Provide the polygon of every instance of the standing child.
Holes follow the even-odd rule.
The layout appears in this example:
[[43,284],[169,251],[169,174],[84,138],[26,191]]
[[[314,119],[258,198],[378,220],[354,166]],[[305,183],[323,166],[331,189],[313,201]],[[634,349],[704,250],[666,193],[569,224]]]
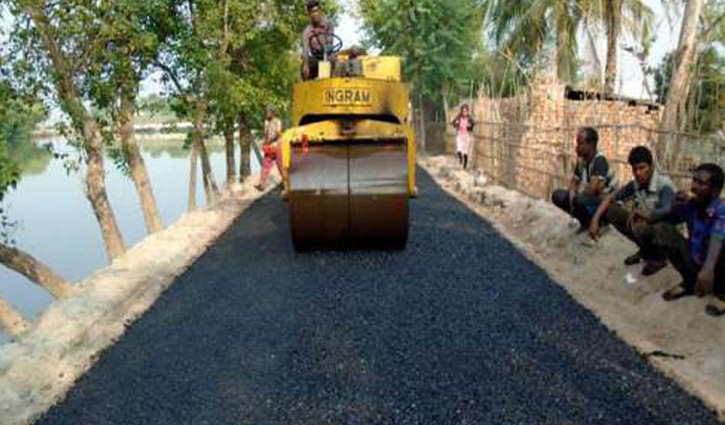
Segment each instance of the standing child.
[[465,104],[461,106],[459,113],[451,123],[455,129],[456,135],[456,154],[460,165],[462,165],[463,169],[466,169],[470,150],[470,142],[475,123],[469,112],[469,107]]

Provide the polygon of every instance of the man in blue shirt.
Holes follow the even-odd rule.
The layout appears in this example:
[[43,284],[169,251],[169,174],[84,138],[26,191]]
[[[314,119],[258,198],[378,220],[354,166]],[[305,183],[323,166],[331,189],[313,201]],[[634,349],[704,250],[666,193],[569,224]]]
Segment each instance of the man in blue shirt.
[[[682,276],[683,282],[663,293],[663,297],[667,302],[691,295],[702,297],[710,293],[715,295],[706,308],[706,313],[715,316],[725,315],[725,256],[722,251],[723,240],[725,236],[725,203],[720,197],[725,179],[722,168],[715,164],[708,163],[698,166],[692,178],[691,191],[693,196],[688,199],[681,195],[670,213],[652,217],[653,221],[659,222],[655,227],[655,243],[667,252],[670,261]],[[683,222],[687,224],[688,238],[684,238],[674,226]]]

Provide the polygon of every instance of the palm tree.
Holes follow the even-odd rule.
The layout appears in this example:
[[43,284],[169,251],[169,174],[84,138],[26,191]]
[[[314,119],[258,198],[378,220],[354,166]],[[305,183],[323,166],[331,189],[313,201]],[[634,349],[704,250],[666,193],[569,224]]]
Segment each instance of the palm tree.
[[614,87],[617,76],[618,64],[617,62],[618,42],[622,32],[622,28],[627,28],[631,35],[643,42],[649,38],[652,24],[653,14],[652,10],[641,0],[605,0],[604,14],[603,18],[607,36],[607,56],[605,72],[605,80],[604,87],[606,91],[610,93],[614,92]]
[[517,58],[527,64],[536,63],[541,52],[553,44],[553,64],[556,69],[556,75],[561,81],[572,82],[575,75],[577,44],[576,30],[581,22],[580,8],[571,7],[578,0],[486,0],[483,4],[485,13],[489,21],[492,35],[496,44],[503,47],[509,55]]
[[553,45],[554,51],[553,63],[558,77],[562,82],[572,82],[576,74],[577,64],[577,31],[583,27],[596,26],[603,23],[607,33],[607,57],[605,86],[612,88],[617,75],[617,44],[623,28],[627,28],[630,33],[639,39],[649,36],[653,12],[644,4],[643,0],[486,0],[483,4],[495,42],[503,46],[515,56],[528,62],[535,62],[537,55],[541,53],[545,47]]

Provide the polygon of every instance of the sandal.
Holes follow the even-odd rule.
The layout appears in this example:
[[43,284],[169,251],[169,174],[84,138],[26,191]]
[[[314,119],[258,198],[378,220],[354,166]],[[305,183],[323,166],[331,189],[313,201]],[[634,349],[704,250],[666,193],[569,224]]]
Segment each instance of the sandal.
[[716,295],[708,304],[705,309],[705,311],[708,315],[716,317],[722,316],[725,312],[725,301],[721,297]]
[[661,270],[667,266],[667,262],[663,261],[648,261],[643,268],[642,273],[643,276],[651,276],[657,273]]
[[686,296],[694,295],[694,289],[687,287],[682,283],[678,285],[667,290],[662,296],[665,301],[674,301]]
[[631,255],[624,260],[624,264],[628,266],[634,265],[640,263],[643,259],[641,253],[641,251],[638,251],[638,252],[632,255]]

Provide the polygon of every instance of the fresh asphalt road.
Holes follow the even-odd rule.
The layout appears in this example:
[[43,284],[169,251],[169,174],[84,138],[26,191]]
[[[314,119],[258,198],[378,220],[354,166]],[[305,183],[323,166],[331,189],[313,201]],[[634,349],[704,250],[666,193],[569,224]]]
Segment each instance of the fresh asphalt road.
[[114,347],[106,351],[63,401],[40,420],[38,424],[301,425],[395,424],[648,425],[672,424],[703,425],[718,423],[713,414],[646,363],[636,352],[610,333],[594,316],[578,304],[482,220],[435,185],[429,176],[421,172],[419,182],[421,196],[411,205],[411,236],[405,252],[354,252],[294,253],[290,240],[286,206],[273,193],[253,204],[226,234],[175,283]]

